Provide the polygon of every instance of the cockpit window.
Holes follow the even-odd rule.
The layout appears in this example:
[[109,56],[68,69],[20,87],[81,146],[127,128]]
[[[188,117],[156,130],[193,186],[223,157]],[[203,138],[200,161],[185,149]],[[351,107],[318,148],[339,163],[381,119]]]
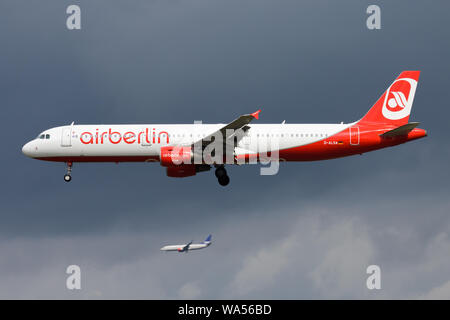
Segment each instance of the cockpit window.
[[43,134],[42,133],[39,137],[39,139],[45,139],[45,135]]
[[50,139],[50,134],[46,134],[45,137],[45,139]]

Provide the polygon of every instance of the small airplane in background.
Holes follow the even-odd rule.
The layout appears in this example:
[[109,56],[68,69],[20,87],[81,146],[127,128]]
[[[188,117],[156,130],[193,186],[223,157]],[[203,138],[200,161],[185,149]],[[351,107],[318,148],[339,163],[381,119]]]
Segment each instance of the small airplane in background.
[[[258,119],[260,110],[250,114],[245,114],[227,124],[167,124],[159,125],[149,124],[133,125],[129,124],[117,125],[71,125],[52,128],[41,133],[34,139],[23,146],[22,151],[25,155],[34,159],[67,163],[67,171],[63,178],[67,182],[71,181],[72,165],[76,162],[155,162],[165,167],[167,176],[180,178],[193,176],[199,173],[215,168],[215,174],[220,185],[225,186],[231,182],[224,165],[265,162],[274,163],[296,161],[318,161],[355,155],[401,144],[428,136],[424,129],[418,128],[419,122],[409,122],[410,115],[419,78],[420,71],[403,71],[387,89],[364,117],[355,122],[335,124],[285,124],[252,124],[253,120]],[[341,104],[333,101],[329,108],[341,108],[352,101],[345,101]]]
[[202,243],[194,244],[193,241],[190,242],[186,244],[176,245],[169,245],[165,246],[160,249],[162,251],[173,251],[184,252],[186,253],[191,250],[197,250],[202,249],[207,247],[211,244],[211,240],[212,236],[210,234]]

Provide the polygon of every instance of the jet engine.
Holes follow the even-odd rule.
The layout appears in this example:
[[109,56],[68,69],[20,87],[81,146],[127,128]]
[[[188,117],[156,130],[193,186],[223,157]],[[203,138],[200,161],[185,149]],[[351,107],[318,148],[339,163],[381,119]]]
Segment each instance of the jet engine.
[[191,165],[187,165],[171,166],[166,168],[166,170],[167,176],[172,177],[177,177],[179,178],[192,176],[196,175],[197,169],[196,171],[196,166],[193,164],[189,164]]
[[181,166],[194,168],[194,175],[195,173],[195,166],[189,164],[192,164],[193,156],[192,147],[172,146],[168,146],[166,147],[161,147],[160,152],[160,162],[162,166],[168,167],[177,167]]

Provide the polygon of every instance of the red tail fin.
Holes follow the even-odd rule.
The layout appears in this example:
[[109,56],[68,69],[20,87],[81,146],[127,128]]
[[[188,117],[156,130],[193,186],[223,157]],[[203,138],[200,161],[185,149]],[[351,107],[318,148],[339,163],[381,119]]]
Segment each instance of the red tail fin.
[[408,123],[409,117],[411,110],[417,85],[419,79],[420,71],[403,71],[372,107],[368,112],[358,123],[377,123],[390,124],[400,126]]

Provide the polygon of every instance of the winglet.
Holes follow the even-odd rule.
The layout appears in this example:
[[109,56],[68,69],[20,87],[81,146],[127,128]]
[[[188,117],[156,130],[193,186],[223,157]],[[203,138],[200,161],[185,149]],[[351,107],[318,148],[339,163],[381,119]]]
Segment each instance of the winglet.
[[262,111],[260,110],[259,110],[251,114],[251,117],[252,115],[255,119],[259,119],[259,113]]

